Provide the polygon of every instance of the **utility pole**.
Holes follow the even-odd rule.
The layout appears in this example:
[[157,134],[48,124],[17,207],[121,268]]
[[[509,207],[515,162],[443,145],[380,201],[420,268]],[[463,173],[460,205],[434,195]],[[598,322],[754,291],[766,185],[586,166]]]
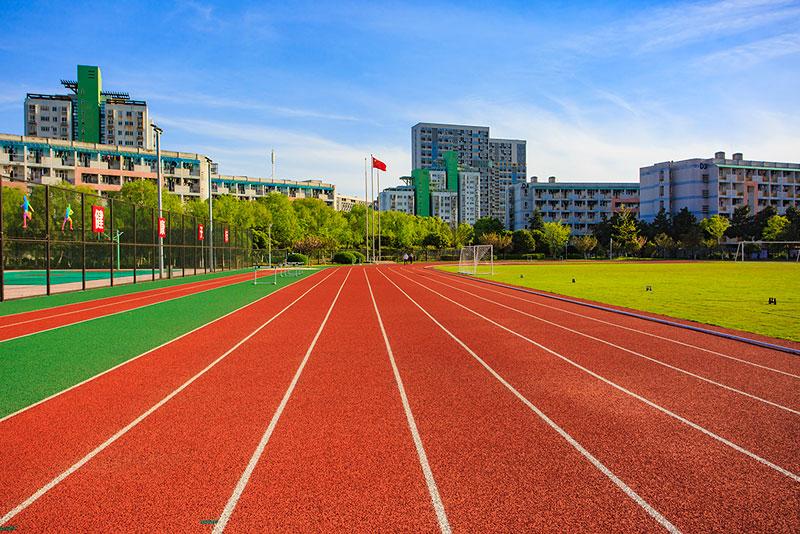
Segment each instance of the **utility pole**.
[[268,224],[268,259],[269,263],[267,264],[271,267],[272,266],[271,251],[271,230],[273,223]]
[[[154,123],[150,123],[154,131],[156,141],[157,163],[157,181],[158,215],[159,219],[163,217],[162,189],[163,185],[162,180],[162,168],[160,142],[160,137],[163,132],[163,130]],[[163,243],[163,239],[160,235],[158,238],[158,252],[159,278],[163,278],[164,264]]]

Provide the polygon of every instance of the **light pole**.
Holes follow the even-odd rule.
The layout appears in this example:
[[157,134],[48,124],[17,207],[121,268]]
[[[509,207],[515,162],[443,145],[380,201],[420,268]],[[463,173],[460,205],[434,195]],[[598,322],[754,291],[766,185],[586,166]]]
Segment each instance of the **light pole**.
[[[212,194],[212,160],[207,158],[208,168],[207,166],[208,174],[208,208],[209,226],[208,230],[209,244],[209,266],[211,271],[214,272],[214,259],[213,236],[213,217]],[[224,255],[223,260],[224,262]]]
[[[157,180],[158,216],[160,220],[163,216],[162,187],[162,169],[160,143],[160,137],[163,132],[163,130],[154,123],[150,123],[155,135],[157,159]],[[164,263],[163,244],[163,238],[159,235],[158,240],[159,274],[159,278],[163,278]]]

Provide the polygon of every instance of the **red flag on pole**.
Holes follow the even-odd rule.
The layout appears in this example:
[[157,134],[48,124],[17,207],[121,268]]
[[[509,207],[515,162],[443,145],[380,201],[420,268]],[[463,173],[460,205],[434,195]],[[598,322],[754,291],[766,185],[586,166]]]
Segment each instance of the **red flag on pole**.
[[372,157],[372,167],[379,170],[386,171],[387,169],[386,164],[383,162],[374,157]]

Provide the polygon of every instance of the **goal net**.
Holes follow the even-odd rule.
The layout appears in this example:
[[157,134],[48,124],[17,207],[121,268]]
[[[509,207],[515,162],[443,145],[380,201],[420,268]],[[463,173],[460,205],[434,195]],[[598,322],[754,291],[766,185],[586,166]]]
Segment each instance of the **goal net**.
[[493,275],[493,245],[474,245],[461,248],[458,273],[475,275],[486,274]]
[[788,259],[800,263],[800,241],[767,241],[755,240],[753,241],[741,241],[738,243],[734,258],[736,262],[740,261],[744,262],[748,257],[755,260],[768,258],[768,248],[785,247]]

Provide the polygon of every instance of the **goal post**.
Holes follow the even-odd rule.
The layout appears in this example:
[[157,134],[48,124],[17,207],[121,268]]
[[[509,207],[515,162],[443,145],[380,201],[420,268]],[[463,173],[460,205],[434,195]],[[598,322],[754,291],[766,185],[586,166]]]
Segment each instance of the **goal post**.
[[800,263],[800,241],[775,241],[753,240],[751,241],[742,241],[738,242],[734,258],[734,262],[742,262],[746,261],[747,245],[758,247],[760,251],[763,247],[782,245],[786,246],[788,259],[792,260],[792,251],[795,251],[794,257],[794,261]]
[[493,245],[473,245],[461,247],[458,273],[476,275],[487,274],[494,275],[493,262]]

